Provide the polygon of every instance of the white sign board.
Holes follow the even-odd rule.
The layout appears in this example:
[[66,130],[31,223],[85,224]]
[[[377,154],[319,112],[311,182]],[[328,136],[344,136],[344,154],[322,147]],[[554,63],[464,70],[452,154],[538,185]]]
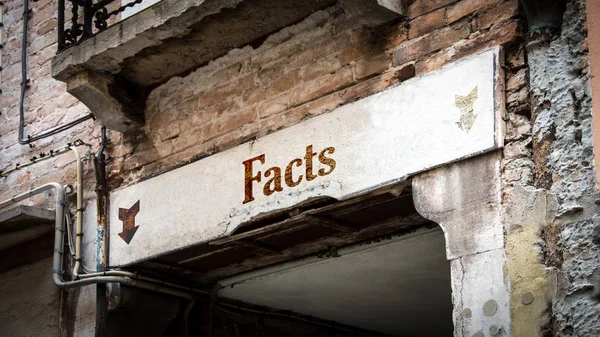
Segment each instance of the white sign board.
[[259,214],[289,207],[311,198],[325,196],[343,200],[404,179],[409,175],[502,147],[501,111],[504,103],[499,64],[499,49],[495,48],[427,74],[404,82],[399,85],[259,139],[217,154],[153,178],[111,192],[110,227],[110,266],[123,266],[177,249],[229,235],[243,223]]

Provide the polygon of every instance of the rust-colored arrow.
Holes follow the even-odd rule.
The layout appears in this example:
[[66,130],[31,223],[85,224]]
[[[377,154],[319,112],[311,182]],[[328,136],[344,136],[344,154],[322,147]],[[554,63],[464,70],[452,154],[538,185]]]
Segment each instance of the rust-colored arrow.
[[128,244],[130,243],[139,226],[135,226],[135,217],[139,211],[139,199],[130,209],[119,208],[119,220],[123,221],[123,231],[120,233],[117,234]]

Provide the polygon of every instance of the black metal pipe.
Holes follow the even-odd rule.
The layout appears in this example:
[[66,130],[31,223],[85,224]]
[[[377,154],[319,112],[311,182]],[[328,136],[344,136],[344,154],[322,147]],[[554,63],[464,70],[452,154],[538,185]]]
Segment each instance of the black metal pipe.
[[[96,154],[94,165],[95,169],[97,202],[97,261],[96,272],[103,272],[107,270],[108,252],[108,226],[106,225],[108,209],[108,195],[106,177],[106,162],[104,152],[107,142],[106,126],[101,126],[101,137],[100,146]],[[95,337],[105,337],[107,334],[106,329],[108,305],[107,292],[107,288],[106,284],[96,284],[96,326]]]
[[25,93],[30,81],[27,76],[27,50],[28,26],[30,13],[29,4],[29,0],[24,0],[23,5],[23,27],[21,53],[21,89],[19,107],[19,118],[18,143],[22,145],[28,145],[32,146],[32,143],[38,140],[52,136],[71,128],[89,119],[93,119],[93,114],[88,114],[74,120],[41,132],[35,135],[24,136],[25,120],[24,104],[25,102]]
[[57,41],[58,45],[57,47],[59,51],[63,48],[62,43],[63,45],[61,38],[64,34],[65,14],[64,16],[65,4],[65,0],[58,0],[58,23],[57,27],[58,33],[58,37]]

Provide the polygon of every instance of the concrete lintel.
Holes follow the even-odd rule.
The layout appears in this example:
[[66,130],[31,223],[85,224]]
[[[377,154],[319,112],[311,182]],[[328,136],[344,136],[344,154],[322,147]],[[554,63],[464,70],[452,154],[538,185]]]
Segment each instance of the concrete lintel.
[[75,46],[68,49],[56,55],[52,60],[52,77],[65,82],[71,77],[85,70],[115,74],[121,72],[123,60],[136,54],[149,47],[161,45],[166,39],[181,37],[190,32],[190,26],[205,17],[219,12],[225,8],[233,8],[243,0],[220,0],[216,1],[194,0],[163,0],[157,4],[139,13],[132,17],[117,23],[107,29]]
[[361,23],[368,26],[380,24],[392,20],[401,16],[406,16],[407,2],[406,0],[379,0],[375,1],[371,0],[367,1],[361,0],[341,0],[341,4],[347,15],[357,18]]
[[19,206],[0,212],[0,233],[9,232],[9,231],[18,230],[31,225],[36,225],[42,223],[49,223],[54,221],[55,215],[54,211],[42,208],[23,205],[19,205]]
[[402,16],[406,16],[407,5],[407,1],[405,0],[377,0],[377,3],[381,6]]
[[67,80],[67,91],[86,105],[102,125],[117,131],[124,132],[138,126],[143,125],[144,102],[140,93],[136,91],[135,87],[112,76],[88,71],[83,71]]
[[499,151],[483,155],[426,172],[413,178],[413,197],[416,209],[422,216],[439,224],[444,231],[446,238],[447,259],[452,259],[504,247],[503,230],[501,220],[501,200],[500,155]]

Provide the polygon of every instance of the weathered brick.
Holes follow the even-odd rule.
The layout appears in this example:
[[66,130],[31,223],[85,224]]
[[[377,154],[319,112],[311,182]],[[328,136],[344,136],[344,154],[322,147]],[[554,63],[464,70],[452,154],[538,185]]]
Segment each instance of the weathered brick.
[[198,101],[199,107],[204,107],[209,106],[240,94],[245,90],[253,87],[255,83],[254,79],[255,75],[253,74],[249,74],[239,78],[234,82],[223,85],[211,90],[201,93]]
[[185,149],[195,145],[195,144],[202,143],[203,137],[201,127],[196,129],[189,129],[182,133],[177,138],[173,139],[172,143],[173,147],[173,153],[179,152]]
[[44,35],[51,32],[52,31],[57,28],[57,19],[55,18],[50,18],[42,22],[37,26],[36,27],[36,31],[37,35]]
[[302,86],[294,89],[291,93],[290,98],[290,105],[295,106],[310,101],[328,94],[349,85],[353,82],[353,73],[351,67],[345,67],[334,73],[326,75],[309,82]]
[[30,25],[31,27],[35,27],[39,25],[39,23],[40,23],[50,18],[56,17],[57,15],[57,8],[53,6],[49,6],[39,9],[35,8],[31,8],[33,13],[30,19]]
[[431,53],[448,47],[456,42],[469,36],[470,32],[470,25],[467,23],[461,23],[446,27],[419,38],[407,41],[397,47],[394,51],[393,65],[395,66],[403,64]]
[[511,140],[524,139],[531,135],[532,126],[530,121],[527,117],[519,114],[509,113],[506,115],[509,117],[506,123],[506,131],[505,140]]
[[395,47],[408,40],[409,30],[408,28],[402,25],[398,25],[394,27],[395,29],[389,32],[386,37],[386,43],[385,48],[388,49]]
[[412,19],[416,17],[432,11],[446,6],[452,3],[457,1],[455,0],[415,0],[409,5],[408,12],[408,17]]
[[375,74],[379,74],[387,70],[389,66],[389,62],[388,55],[383,53],[376,56],[362,59],[356,62],[355,67],[355,80],[360,80],[371,76]]
[[460,58],[483,50],[493,46],[502,45],[517,41],[522,38],[523,35],[519,21],[512,21],[502,26],[477,35],[467,40],[461,41],[455,45],[455,57]]
[[506,0],[496,4],[496,5],[483,11],[479,13],[477,20],[479,29],[487,29],[495,25],[503,24],[507,20],[513,18],[519,14],[519,5],[518,0]]
[[527,81],[527,69],[523,68],[516,73],[507,73],[506,76],[507,80],[506,81],[506,90],[509,91],[514,91],[518,90],[525,85],[526,85]]
[[257,103],[264,99],[282,92],[284,92],[298,86],[302,81],[299,71],[292,71],[279,77],[267,86],[258,87],[248,91],[243,94],[243,101],[245,105],[252,105]]
[[208,110],[204,110],[196,111],[198,110],[195,110],[191,111],[191,125],[194,127],[200,126],[204,125],[212,119],[214,115]]
[[307,104],[297,107],[300,109],[304,108],[304,114],[307,115],[314,116],[329,112],[341,105],[344,101],[342,97],[344,95],[341,93],[337,93],[337,92],[320,98]]
[[446,16],[449,24],[455,22],[462,18],[472,14],[477,11],[485,8],[491,6],[500,0],[463,0],[451,6],[449,6],[446,12]]
[[336,71],[342,67],[342,63],[337,55],[320,60],[318,63],[308,64],[300,70],[300,75],[304,81],[309,81],[324,75],[329,74]]
[[123,169],[127,171],[136,169],[155,161],[159,160],[159,159],[172,153],[173,147],[169,142],[162,142],[164,143],[159,143],[152,147],[146,150],[139,152],[136,151],[134,154],[124,159]]
[[53,46],[54,47],[56,47],[57,41],[57,37],[52,34],[46,34],[44,35],[43,35],[33,39],[28,48],[30,53],[34,54],[45,48]]
[[409,22],[409,39],[413,39],[420,36],[428,33],[434,30],[442,27],[446,25],[445,14],[446,8],[441,8],[425,15],[416,18]]
[[389,84],[382,80],[382,76],[377,76],[367,80],[363,81],[347,88],[337,93],[332,94],[340,96],[341,101],[339,105],[343,104],[347,104],[366,97],[371,95],[386,88]]
[[161,141],[164,141],[177,137],[180,133],[182,131],[179,123],[175,122],[170,122],[172,123],[163,124],[159,129],[158,128],[154,134],[158,135],[158,139]]
[[288,108],[289,104],[289,99],[287,93],[283,93],[274,97],[270,97],[270,98],[261,102],[257,106],[258,114],[261,119],[278,113],[284,111]]
[[506,52],[506,64],[510,69],[517,70],[521,68],[526,66],[525,55],[525,50],[522,45],[515,48],[507,48]]
[[382,82],[386,87],[391,86],[404,81],[411,78],[415,76],[415,67],[414,63],[408,63],[391,69],[385,73],[381,77]]
[[507,92],[506,99],[506,103],[508,108],[514,107],[521,106],[528,103],[529,99],[529,92],[528,88],[525,86],[520,89],[521,90],[515,91],[511,91]]
[[250,107],[243,110],[233,112],[219,120],[215,120],[202,127],[202,135],[205,140],[213,139],[226,133],[240,128],[257,120],[257,113],[254,107]]

